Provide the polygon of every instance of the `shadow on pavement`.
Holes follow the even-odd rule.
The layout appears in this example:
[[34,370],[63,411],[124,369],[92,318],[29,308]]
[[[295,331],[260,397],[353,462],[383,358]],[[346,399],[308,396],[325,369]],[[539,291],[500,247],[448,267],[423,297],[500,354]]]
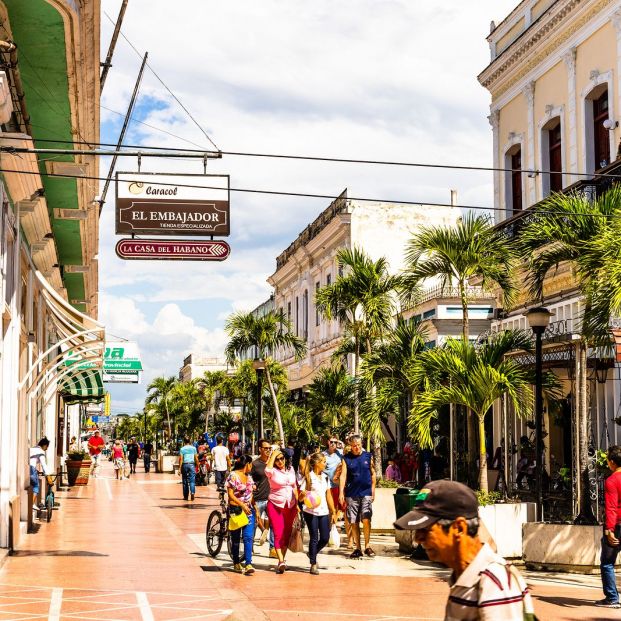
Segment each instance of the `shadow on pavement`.
[[540,601],[552,604],[560,607],[575,608],[586,606],[593,607],[596,600],[592,599],[586,600],[586,599],[567,597],[551,596],[533,595],[533,599],[536,601]]
[[19,556],[23,557],[34,556],[80,557],[108,557],[108,554],[98,553],[90,551],[74,550],[66,551],[68,550],[15,550],[10,556]]

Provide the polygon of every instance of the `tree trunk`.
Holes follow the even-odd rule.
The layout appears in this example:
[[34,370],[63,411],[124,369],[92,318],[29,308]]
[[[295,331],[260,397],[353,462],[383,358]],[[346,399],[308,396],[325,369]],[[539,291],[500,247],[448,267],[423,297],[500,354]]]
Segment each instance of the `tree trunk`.
[[381,448],[381,444],[378,439],[373,439],[373,457],[375,469],[376,477],[376,481],[380,481],[383,477],[382,456]]
[[[359,400],[358,387],[356,383],[356,388],[354,404],[354,434],[360,434],[359,421]],[[355,342],[355,349],[353,365],[354,379],[357,380],[358,374],[358,370],[360,351],[360,342],[359,337],[356,337]]]
[[464,280],[460,279],[459,282],[459,290],[461,302],[462,310],[462,334],[464,342],[467,343],[469,339],[469,324],[468,303],[468,299],[466,290],[466,286]]
[[578,429],[579,433],[578,443],[579,451],[579,462],[578,467],[581,480],[579,506],[580,512],[575,522],[579,524],[596,524],[597,522],[592,509],[590,497],[591,485],[589,475],[589,457],[588,453],[589,439],[589,411],[587,401],[587,344],[581,341],[578,347],[579,365],[579,372],[576,377]]
[[267,362],[266,361],[265,371],[271,395],[273,400],[277,424],[280,438],[281,442],[285,443],[285,440],[281,416],[278,401]]
[[488,493],[487,463],[485,437],[484,416],[479,416],[478,415],[479,442],[479,489],[484,492]]

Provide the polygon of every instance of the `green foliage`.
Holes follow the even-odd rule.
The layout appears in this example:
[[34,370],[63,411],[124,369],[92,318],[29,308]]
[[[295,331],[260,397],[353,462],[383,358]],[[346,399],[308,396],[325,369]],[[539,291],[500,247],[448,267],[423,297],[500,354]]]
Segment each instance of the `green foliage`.
[[377,487],[380,488],[398,488],[402,486],[401,484],[396,481],[386,479],[382,478],[377,481]]
[[477,499],[479,506],[485,506],[495,504],[499,502],[503,499],[502,493],[495,491],[487,491],[479,490],[474,493],[476,493]]
[[82,461],[86,459],[90,459],[88,452],[83,450],[76,450],[74,451],[68,452],[67,457],[67,461]]
[[341,365],[334,365],[319,370],[310,386],[307,401],[307,407],[316,417],[319,427],[328,433],[337,433],[350,427],[351,413],[354,407],[355,395],[355,384],[353,379]]

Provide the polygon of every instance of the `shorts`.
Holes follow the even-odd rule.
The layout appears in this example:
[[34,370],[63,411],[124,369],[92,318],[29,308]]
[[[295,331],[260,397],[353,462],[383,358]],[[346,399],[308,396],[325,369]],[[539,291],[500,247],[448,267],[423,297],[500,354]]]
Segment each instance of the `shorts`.
[[346,498],[347,506],[347,516],[350,523],[359,523],[361,520],[372,519],[372,496],[365,496],[363,497],[350,497]]
[[30,482],[31,490],[34,495],[38,495],[39,491],[39,479],[38,472],[34,466],[30,466]]
[[333,501],[334,506],[337,511],[346,511],[346,502],[341,504],[339,501],[339,496],[340,492],[339,487],[331,487],[330,491],[332,495]]

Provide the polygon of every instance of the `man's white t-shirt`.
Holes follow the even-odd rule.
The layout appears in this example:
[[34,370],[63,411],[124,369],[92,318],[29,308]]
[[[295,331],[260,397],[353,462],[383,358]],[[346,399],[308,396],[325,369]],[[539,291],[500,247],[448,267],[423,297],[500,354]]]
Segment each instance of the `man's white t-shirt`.
[[213,448],[211,452],[214,460],[214,466],[215,470],[220,471],[226,471],[228,468],[227,458],[230,453],[228,448],[223,445],[218,445]]

